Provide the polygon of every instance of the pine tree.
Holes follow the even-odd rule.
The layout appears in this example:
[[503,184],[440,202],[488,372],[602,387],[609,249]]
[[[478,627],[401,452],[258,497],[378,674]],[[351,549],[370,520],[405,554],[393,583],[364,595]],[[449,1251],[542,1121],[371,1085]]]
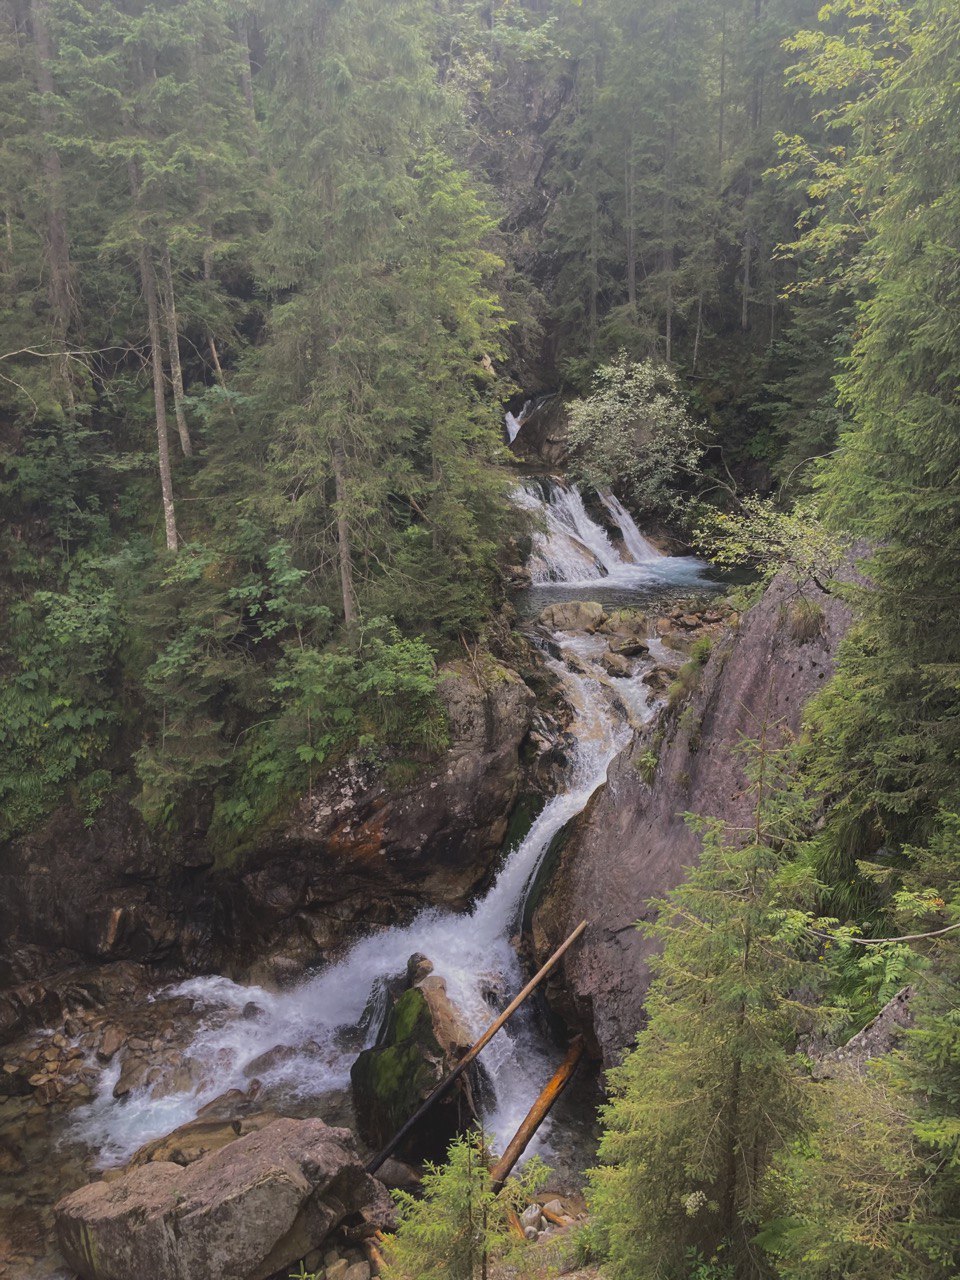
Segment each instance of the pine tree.
[[789,910],[792,894],[807,892],[802,873],[785,869],[784,844],[796,836],[792,801],[783,807],[785,778],[777,778],[778,761],[761,749],[758,759],[756,821],[751,833],[727,833],[721,822],[700,823],[704,844],[698,865],[668,898],[650,904],[658,918],[640,928],[663,946],[653,965],[656,976],[646,1002],[647,1024],[623,1063],[609,1074],[611,1100],[602,1110],[601,1165],[591,1173],[590,1204],[609,1259],[610,1274],[620,1280],[643,1280],[652,1275],[681,1274],[692,1256],[712,1257],[738,1277],[769,1276],[770,1264],[752,1242],[761,1219],[760,1184],[774,1154],[800,1130],[806,1110],[804,1077],[793,1053],[799,1033],[812,1027],[817,965],[805,956],[803,914]]

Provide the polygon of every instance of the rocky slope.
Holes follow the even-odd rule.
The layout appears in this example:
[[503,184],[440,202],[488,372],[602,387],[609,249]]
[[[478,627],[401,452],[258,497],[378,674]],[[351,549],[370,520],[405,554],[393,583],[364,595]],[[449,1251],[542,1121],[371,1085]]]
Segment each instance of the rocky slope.
[[254,977],[275,980],[325,958],[366,926],[394,922],[428,903],[460,908],[490,873],[524,780],[521,750],[532,724],[535,696],[514,671],[488,660],[482,669],[467,662],[448,663],[440,685],[450,727],[450,747],[438,759],[415,762],[401,785],[387,773],[352,762],[331,773],[287,815],[226,866],[211,849],[202,830],[169,836],[148,829],[125,796],[107,803],[89,827],[67,809],[34,836],[0,848],[0,1037],[56,1015],[60,988],[75,985],[74,967],[132,961],[183,971],[213,969],[242,972],[262,956]]
[[564,976],[553,983],[552,1001],[567,1019],[592,1033],[605,1061],[613,1061],[641,1028],[651,946],[632,925],[646,916],[648,900],[672,889],[697,857],[698,839],[683,817],[687,813],[722,818],[736,839],[736,829],[749,822],[754,802],[738,743],[745,737],[756,738],[765,723],[771,747],[798,732],[804,707],[830,674],[837,644],[849,624],[849,611],[838,598],[818,593],[812,609],[801,604],[792,582],[777,578],[756,606],[716,643],[688,699],[637,739],[611,766],[608,781],[568,832],[554,874],[533,916],[536,958],[544,959],[582,917],[591,920],[583,944],[567,962]]

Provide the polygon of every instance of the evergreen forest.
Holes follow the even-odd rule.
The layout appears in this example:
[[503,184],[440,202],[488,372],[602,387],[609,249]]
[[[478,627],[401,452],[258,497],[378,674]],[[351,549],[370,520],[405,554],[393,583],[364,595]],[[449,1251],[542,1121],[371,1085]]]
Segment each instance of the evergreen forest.
[[[839,600],[853,618],[797,732],[769,745],[766,724],[718,749],[745,760],[752,819],[736,834],[709,809],[692,813],[700,854],[681,884],[636,907],[653,975],[630,1050],[608,1069],[578,1246],[582,1274],[613,1280],[945,1280],[960,1274],[960,6],[944,0],[0,0],[0,873],[11,850],[52,848],[57,829],[94,832],[120,805],[157,849],[201,838],[212,875],[245,874],[286,812],[350,763],[397,793],[444,756],[458,730],[442,696],[443,670],[459,663],[491,686],[531,667],[518,617],[518,572],[545,533],[516,488],[533,473],[503,429],[546,395],[562,407],[567,456],[541,467],[581,486],[591,514],[615,500],[659,546],[711,561],[739,618],[775,583],[790,583],[793,634],[824,635],[823,610]],[[400,1192],[401,1225],[383,1265],[394,1280],[462,1280],[528,1272],[478,1146],[460,1136],[416,1197]],[[823,1046],[847,1043],[906,990],[910,1026],[855,1073],[820,1071]],[[709,662],[710,640],[691,650],[664,699],[677,720]],[[632,772],[655,786],[660,740],[649,739]],[[529,684],[550,702],[549,670]],[[3,962],[4,986],[29,973]]]

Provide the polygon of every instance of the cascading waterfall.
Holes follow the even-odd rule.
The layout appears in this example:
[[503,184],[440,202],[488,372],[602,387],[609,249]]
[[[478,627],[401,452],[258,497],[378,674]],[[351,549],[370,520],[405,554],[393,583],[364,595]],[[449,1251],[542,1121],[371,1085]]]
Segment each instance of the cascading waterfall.
[[[74,1134],[99,1150],[102,1164],[122,1162],[144,1143],[193,1119],[200,1108],[229,1089],[248,1089],[254,1076],[261,1081],[263,1104],[318,1100],[349,1086],[349,1071],[359,1049],[374,1042],[386,1003],[386,984],[402,973],[414,951],[429,956],[470,1029],[478,1036],[492,1018],[491,991],[504,1004],[522,984],[523,975],[510,939],[518,929],[526,897],[552,840],[605,780],[609,764],[630,738],[631,727],[653,715],[641,663],[631,677],[610,681],[597,661],[605,647],[603,638],[557,632],[553,638],[561,656],[548,659],[572,711],[568,772],[562,791],[547,803],[524,840],[509,852],[492,889],[465,915],[427,910],[409,925],[378,932],[357,942],[343,959],[282,993],[241,985],[222,977],[194,978],[161,994],[189,997],[200,1012],[199,1028],[184,1056],[191,1084],[162,1079],[136,1090],[120,1103],[112,1097],[120,1065],[105,1069],[95,1101],[77,1112]],[[624,508],[610,494],[601,497],[633,561],[627,560],[588,513],[578,488],[551,483],[546,495],[532,483],[519,492],[518,501],[542,514],[547,530],[537,536],[530,567],[534,582],[594,587],[605,579],[618,582],[685,581],[691,567],[685,560],[661,556],[644,539]],[[494,1093],[484,1118],[487,1129],[500,1146],[508,1140],[553,1069],[555,1053],[542,1045],[523,1009],[484,1051],[483,1062]]]
[[528,564],[533,585],[556,584],[571,588],[585,588],[599,584],[629,588],[664,582],[677,584],[698,581],[705,565],[694,557],[671,557],[659,552],[640,532],[630,514],[612,493],[604,492],[597,495],[622,540],[622,547],[614,544],[606,530],[589,514],[579,487],[550,481],[527,481],[515,491],[514,498],[518,505],[535,513],[544,527],[534,535],[533,548]]

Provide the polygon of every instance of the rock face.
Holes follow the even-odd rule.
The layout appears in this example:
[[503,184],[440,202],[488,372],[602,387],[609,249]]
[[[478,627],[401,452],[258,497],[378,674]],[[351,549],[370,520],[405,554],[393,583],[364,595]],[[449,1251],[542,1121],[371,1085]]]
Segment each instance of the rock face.
[[[470,1047],[473,1039],[448,996],[443,978],[430,974],[407,988],[391,1007],[375,1047],[361,1052],[351,1071],[355,1109],[362,1138],[375,1150],[384,1147]],[[399,1150],[401,1160],[443,1160],[451,1140],[477,1117],[469,1071],[446,1097],[435,1103],[422,1123]]]
[[135,1276],[156,1280],[263,1280],[312,1252],[343,1219],[359,1214],[378,1228],[389,1226],[393,1209],[382,1186],[364,1172],[347,1130],[329,1128],[321,1120],[280,1120],[186,1166],[156,1161],[133,1168],[115,1181],[92,1183],[61,1200],[56,1209],[57,1235],[65,1260],[85,1280],[130,1280]]
[[690,697],[613,762],[606,782],[570,830],[551,881],[533,916],[536,957],[542,962],[583,916],[592,921],[583,942],[566,961],[564,979],[553,979],[550,993],[561,1013],[595,1037],[606,1061],[614,1061],[640,1030],[652,945],[631,926],[646,916],[648,899],[662,895],[682,880],[683,868],[696,862],[699,841],[682,816],[687,812],[722,818],[732,829],[747,823],[754,803],[738,744],[743,736],[755,737],[766,719],[769,742],[781,741],[798,730],[804,706],[830,674],[837,643],[849,624],[849,612],[838,599],[820,594],[818,627],[810,627],[810,613],[798,616],[793,585],[778,578],[735,630],[719,637]]
[[524,420],[520,430],[510,447],[515,456],[526,462],[552,469],[562,467],[567,457],[569,449],[567,438],[567,414],[565,405],[559,395],[554,395],[532,411]]
[[481,671],[465,661],[443,668],[440,692],[448,713],[451,746],[437,758],[413,763],[391,775],[354,765],[331,773],[281,821],[238,854],[232,866],[216,866],[199,817],[196,830],[168,838],[147,829],[126,797],[109,799],[88,828],[62,814],[33,836],[0,849],[0,987],[16,988],[7,1000],[0,996],[0,1040],[47,1019],[58,1002],[37,982],[56,970],[80,963],[136,960],[187,970],[241,970],[252,956],[280,952],[278,967],[257,977],[281,978],[323,958],[366,925],[390,923],[428,903],[460,907],[487,875],[504,836],[522,783],[520,749],[531,725],[535,698],[516,673],[489,660]]
[[915,992],[913,987],[907,986],[897,993],[870,1022],[842,1046],[826,1050],[822,1045],[810,1045],[806,1050],[814,1060],[812,1075],[817,1079],[846,1075],[865,1075],[872,1060],[895,1050],[903,1039],[905,1032],[914,1025],[914,1013],[912,1003]]

